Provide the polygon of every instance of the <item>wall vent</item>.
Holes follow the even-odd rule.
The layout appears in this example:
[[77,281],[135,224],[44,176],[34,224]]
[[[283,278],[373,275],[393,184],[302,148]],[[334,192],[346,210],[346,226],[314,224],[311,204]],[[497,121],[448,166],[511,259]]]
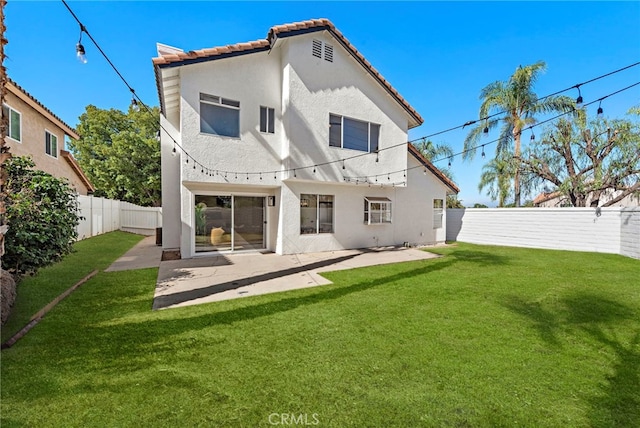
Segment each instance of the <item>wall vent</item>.
[[333,62],[333,46],[331,45],[325,44],[324,51],[324,58],[326,61]]
[[318,58],[322,58],[322,42],[314,39],[312,45],[312,54],[313,56]]

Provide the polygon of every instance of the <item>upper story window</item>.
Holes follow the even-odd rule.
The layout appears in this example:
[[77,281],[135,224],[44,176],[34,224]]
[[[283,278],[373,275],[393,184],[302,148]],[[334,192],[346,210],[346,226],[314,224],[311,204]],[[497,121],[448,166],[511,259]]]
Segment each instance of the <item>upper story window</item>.
[[262,106],[260,108],[260,132],[273,134],[274,132],[275,117],[275,112],[274,108],[270,108]]
[[240,102],[216,96],[200,93],[200,131],[204,133],[222,136],[240,138]]
[[57,158],[58,156],[57,136],[54,135],[47,131],[45,131],[45,152],[49,155]]
[[329,135],[329,142],[330,146],[369,152],[376,152],[378,148],[380,125],[333,114],[330,114]]
[[436,229],[444,227],[442,223],[443,218],[444,206],[444,199],[433,199],[433,228]]
[[390,199],[385,197],[365,197],[364,204],[364,220],[365,224],[376,224],[391,223],[392,218],[391,213],[392,203]]
[[12,108],[6,105],[2,105],[2,113],[3,117],[7,117],[9,124],[7,131],[7,136],[18,142],[21,142],[21,114]]

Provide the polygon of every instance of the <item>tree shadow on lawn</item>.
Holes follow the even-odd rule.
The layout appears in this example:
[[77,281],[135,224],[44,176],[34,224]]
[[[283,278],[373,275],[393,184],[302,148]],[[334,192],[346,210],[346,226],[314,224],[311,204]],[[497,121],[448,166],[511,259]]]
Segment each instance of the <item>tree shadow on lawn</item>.
[[617,362],[612,367],[613,374],[600,384],[602,394],[589,399],[591,408],[590,417],[594,426],[640,426],[640,327],[635,327],[634,337],[629,340],[618,336],[616,329],[620,324],[637,323],[638,317],[633,309],[623,304],[589,292],[580,291],[572,295],[559,300],[556,309],[543,309],[541,302],[527,302],[518,297],[512,296],[503,306],[529,320],[538,331],[541,338],[554,348],[563,346],[558,337],[559,333],[570,334],[575,331],[586,333],[590,337],[609,350],[617,357]]

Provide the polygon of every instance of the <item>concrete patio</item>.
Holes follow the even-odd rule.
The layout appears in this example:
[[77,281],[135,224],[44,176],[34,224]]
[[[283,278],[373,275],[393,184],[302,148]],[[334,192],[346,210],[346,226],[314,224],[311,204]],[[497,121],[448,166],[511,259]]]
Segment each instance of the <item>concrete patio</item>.
[[112,264],[106,271],[128,270],[159,267],[156,287],[154,295],[153,309],[160,309],[192,305],[304,288],[330,284],[320,273],[376,265],[429,259],[439,256],[414,248],[388,247],[288,255],[277,255],[273,253],[252,252],[214,255],[179,260],[161,261],[162,249],[155,245],[154,237],[147,237]]

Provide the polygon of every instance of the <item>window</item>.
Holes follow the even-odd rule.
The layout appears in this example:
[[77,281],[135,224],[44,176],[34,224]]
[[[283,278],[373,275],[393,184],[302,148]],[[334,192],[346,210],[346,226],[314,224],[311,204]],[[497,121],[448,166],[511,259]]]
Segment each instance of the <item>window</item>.
[[300,194],[300,234],[333,233],[333,207],[334,195]]
[[240,102],[216,96],[200,93],[200,129],[202,133],[238,138],[240,135],[240,128],[239,124],[240,116]]
[[390,199],[385,197],[365,197],[364,204],[364,220],[365,224],[378,224],[391,223],[392,217],[392,203]]
[[275,119],[274,117],[275,113],[275,109],[262,106],[260,108],[260,132],[274,134],[274,127]]
[[2,105],[2,113],[3,117],[7,117],[8,119],[9,126],[7,130],[7,136],[18,142],[21,142],[21,114],[10,107],[6,105]]
[[433,227],[434,229],[441,228],[442,228],[443,211],[444,203],[443,199],[434,199],[433,202]]
[[329,129],[329,145],[333,147],[340,147],[348,149],[370,152],[376,152],[378,149],[378,145],[380,129],[380,125],[354,119],[333,114],[330,114]]
[[54,135],[47,131],[45,131],[45,152],[49,155],[54,157],[58,157],[57,142],[57,136]]

